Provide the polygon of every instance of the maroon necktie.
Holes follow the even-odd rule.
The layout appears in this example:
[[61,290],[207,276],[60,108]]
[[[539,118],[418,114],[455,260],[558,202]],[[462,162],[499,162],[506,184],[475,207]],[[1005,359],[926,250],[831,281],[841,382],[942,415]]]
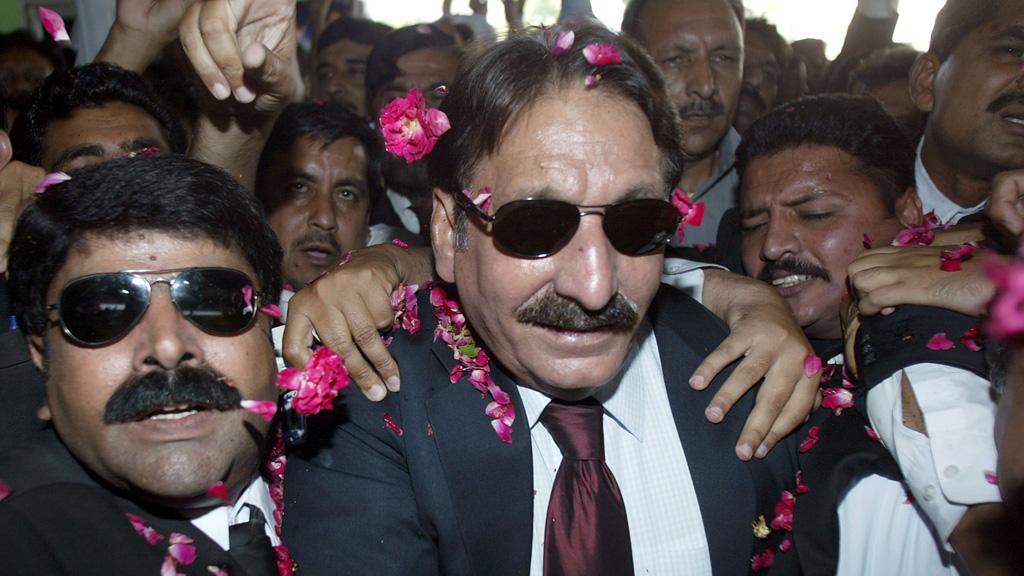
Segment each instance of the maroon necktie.
[[575,403],[552,400],[541,415],[541,420],[562,452],[563,458],[553,485],[547,513],[544,549],[544,576],[620,576],[633,574],[630,539],[626,512],[618,485],[605,463],[602,419],[604,410],[593,398]]

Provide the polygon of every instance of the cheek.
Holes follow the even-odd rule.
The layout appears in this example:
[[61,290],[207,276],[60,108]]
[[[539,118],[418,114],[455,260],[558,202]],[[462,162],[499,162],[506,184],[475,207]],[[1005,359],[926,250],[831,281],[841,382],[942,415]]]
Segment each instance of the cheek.
[[268,222],[270,225],[283,249],[287,250],[290,246],[291,242],[297,238],[301,233],[304,227],[305,219],[305,211],[300,208],[287,205],[284,205],[268,217]]
[[117,388],[132,375],[132,351],[126,345],[126,340],[110,346],[96,349],[79,348],[63,343],[51,349],[49,360],[51,368],[46,385],[51,411],[57,420],[88,420],[99,424],[107,401]]
[[242,336],[222,338],[213,336],[203,345],[206,364],[233,381],[244,399],[273,399],[275,394],[276,368],[273,348],[267,332],[266,323],[262,320]]

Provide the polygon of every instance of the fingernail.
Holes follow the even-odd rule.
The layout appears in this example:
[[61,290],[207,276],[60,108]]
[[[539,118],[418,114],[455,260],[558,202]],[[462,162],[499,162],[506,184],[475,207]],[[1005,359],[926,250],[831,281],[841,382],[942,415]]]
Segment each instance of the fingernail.
[[738,446],[736,450],[737,455],[743,460],[749,460],[752,454],[752,450],[748,444],[743,444]]
[[758,448],[755,455],[758,459],[763,458],[767,455],[768,451],[768,447],[763,443],[761,443]]
[[390,376],[386,381],[388,390],[392,392],[398,392],[400,388],[400,380],[398,376]]
[[371,387],[369,392],[369,396],[372,401],[380,401],[385,397],[387,393],[384,387],[380,384],[376,384]]
[[704,388],[705,380],[704,376],[699,375],[695,375],[689,379],[689,383],[693,388],[700,389]]
[[223,100],[227,98],[230,94],[230,90],[223,84],[218,83],[214,84],[211,91],[215,98],[219,100]]
[[243,85],[235,89],[234,93],[236,98],[239,102],[246,103],[251,102],[255,99],[255,95],[249,88]]
[[717,423],[721,421],[723,417],[723,411],[718,406],[709,407],[705,410],[705,414],[708,420],[712,422]]
[[887,307],[882,309],[881,314],[886,316],[891,314],[895,311],[895,307]]

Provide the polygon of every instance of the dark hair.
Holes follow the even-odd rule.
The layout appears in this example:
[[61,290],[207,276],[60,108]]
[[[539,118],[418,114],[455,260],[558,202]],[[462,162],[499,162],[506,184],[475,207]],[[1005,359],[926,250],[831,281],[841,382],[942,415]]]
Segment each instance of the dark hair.
[[173,153],[184,153],[187,145],[183,127],[173,111],[146,83],[140,75],[111,64],[97,62],[51,75],[33,95],[31,104],[17,119],[12,128],[11,136],[15,159],[39,166],[41,153],[49,124],[55,120],[67,118],[79,108],[96,107],[117,101],[139,107],[157,121]]
[[379,112],[374,105],[375,97],[386,85],[397,77],[399,73],[397,62],[400,57],[411,52],[424,49],[439,49],[450,48],[457,51],[458,46],[454,38],[433,25],[422,24],[397,29],[389,33],[377,44],[368,56],[366,72],[366,87],[367,109],[370,117],[375,118]]
[[[642,40],[641,36],[639,32],[641,24],[641,15],[648,0],[629,0],[624,10],[621,28],[622,33],[630,35],[634,38]],[[741,27],[743,27],[745,20],[745,13],[743,0],[723,0],[727,2],[734,13]]]
[[[760,34],[767,42],[778,63],[780,73],[784,75],[788,68],[789,62],[792,57],[793,51],[790,45],[778,31],[776,26],[764,18],[751,18],[745,20],[745,45],[748,45],[746,38],[753,34]],[[780,76],[780,86],[782,79]]]
[[451,127],[438,141],[428,159],[432,180],[436,186],[450,192],[457,192],[468,187],[479,161],[497,150],[508,125],[514,116],[542,97],[563,87],[582,86],[595,69],[584,57],[583,51],[589,44],[606,43],[616,47],[623,63],[601,66],[601,81],[591,89],[616,96],[640,108],[648,120],[656,143],[661,151],[663,175],[667,192],[677,184],[682,172],[681,134],[675,107],[671,102],[658,69],[646,52],[630,39],[593,24],[584,24],[574,28],[575,41],[568,51],[556,57],[551,54],[551,47],[540,34],[532,33],[521,34],[500,42],[474,59],[465,61],[440,108],[448,117]]
[[85,167],[70,173],[71,179],[51,186],[28,205],[19,218],[10,247],[9,284],[11,303],[19,324],[28,334],[41,335],[46,329],[46,293],[54,278],[65,264],[70,250],[86,241],[89,235],[117,236],[137,231],[158,231],[189,239],[207,238],[242,253],[255,272],[257,281],[268,302],[277,302],[280,294],[282,251],[255,198],[232,177],[218,168],[178,155],[118,159]]
[[262,202],[266,202],[262,184],[265,180],[265,172],[278,155],[288,153],[295,142],[305,136],[313,138],[326,147],[338,140],[347,137],[355,138],[361,143],[366,153],[367,160],[365,177],[367,183],[371,206],[383,195],[384,186],[381,171],[382,146],[378,135],[363,119],[344,107],[333,103],[300,103],[289,105],[277,119],[260,156],[256,190]]
[[324,28],[317,42],[317,48],[318,52],[329,46],[346,39],[358,44],[374,46],[393,29],[389,26],[371,20],[359,18],[340,18],[333,21]]
[[41,40],[37,40],[25,30],[17,30],[4,34],[0,34],[0,52],[15,48],[26,48],[36,52],[48,60],[53,68],[54,72],[66,70],[67,66],[67,61],[59,45],[46,36]]
[[995,18],[1000,4],[1000,0],[947,0],[946,4],[937,14],[930,41],[929,51],[937,56],[941,61],[945,61],[957,47],[962,39],[974,30]]
[[896,44],[873,50],[851,73],[848,85],[848,91],[853,92],[855,87],[862,85],[869,91],[878,89],[892,82],[909,80],[910,71],[920,52],[905,44]]
[[803,97],[778,107],[753,123],[749,128],[736,152],[735,167],[742,181],[747,167],[754,159],[803,146],[825,146],[838,148],[849,154],[859,162],[858,171],[875,183],[890,213],[894,212],[896,199],[909,187],[914,185],[915,148],[911,142],[892,117],[888,115],[873,97],[829,94]]

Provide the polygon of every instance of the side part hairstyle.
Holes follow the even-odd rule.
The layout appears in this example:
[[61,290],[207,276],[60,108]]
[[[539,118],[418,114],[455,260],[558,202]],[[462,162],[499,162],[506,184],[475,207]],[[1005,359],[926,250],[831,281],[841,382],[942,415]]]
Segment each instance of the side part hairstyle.
[[46,328],[46,295],[52,281],[66,262],[69,252],[93,237],[118,237],[140,231],[156,231],[187,239],[210,239],[242,254],[255,271],[257,283],[267,302],[276,303],[280,297],[282,251],[254,196],[227,173],[215,167],[178,156],[164,155],[118,159],[85,167],[70,173],[70,180],[52,185],[24,210],[18,221],[9,251],[9,287],[11,304],[20,326],[28,335],[42,335]]
[[584,50],[590,44],[611,44],[618,52],[623,62],[601,66],[599,83],[589,89],[617,97],[638,107],[649,121],[654,140],[660,150],[666,198],[680,180],[683,163],[681,137],[676,108],[671,102],[661,75],[653,61],[634,41],[594,24],[583,24],[574,28],[575,41],[569,50],[557,56],[552,56],[550,43],[541,32],[525,33],[500,42],[476,57],[464,61],[441,106],[448,117],[451,127],[438,141],[428,159],[432,182],[440,189],[454,193],[469,187],[479,162],[499,149],[504,134],[515,117],[541,98],[566,88],[583,87],[595,68],[585,59]]
[[756,121],[749,127],[736,153],[735,166],[742,182],[748,165],[755,159],[804,146],[825,146],[838,148],[849,154],[859,162],[858,171],[875,183],[883,198],[890,214],[894,212],[896,199],[914,184],[915,148],[898,124],[873,97],[836,94],[808,96],[783,104]]
[[29,108],[19,115],[12,128],[11,136],[15,159],[34,165],[39,165],[41,153],[49,124],[56,120],[68,118],[79,108],[97,107],[114,102],[130,104],[142,109],[156,120],[173,153],[184,153],[187,145],[185,132],[180,121],[173,111],[146,83],[140,75],[111,64],[97,62],[62,72],[56,70],[34,94]]
[[948,0],[944,6],[937,15],[930,40],[929,52],[933,53],[943,62],[953,53],[963,38],[976,29],[994,19],[1000,6],[1000,0]]
[[[338,104],[305,102],[288,105],[277,119],[261,154],[258,170],[256,191],[262,202],[266,202],[269,196],[261,188],[260,184],[266,180],[265,173],[278,156],[289,152],[296,141],[303,137],[309,137],[319,142],[325,148],[342,138],[351,137],[359,141],[366,153],[367,162],[365,175],[371,207],[384,193],[384,184],[381,169],[383,150],[378,134],[363,119]],[[267,212],[272,212],[274,207],[266,206]]]

